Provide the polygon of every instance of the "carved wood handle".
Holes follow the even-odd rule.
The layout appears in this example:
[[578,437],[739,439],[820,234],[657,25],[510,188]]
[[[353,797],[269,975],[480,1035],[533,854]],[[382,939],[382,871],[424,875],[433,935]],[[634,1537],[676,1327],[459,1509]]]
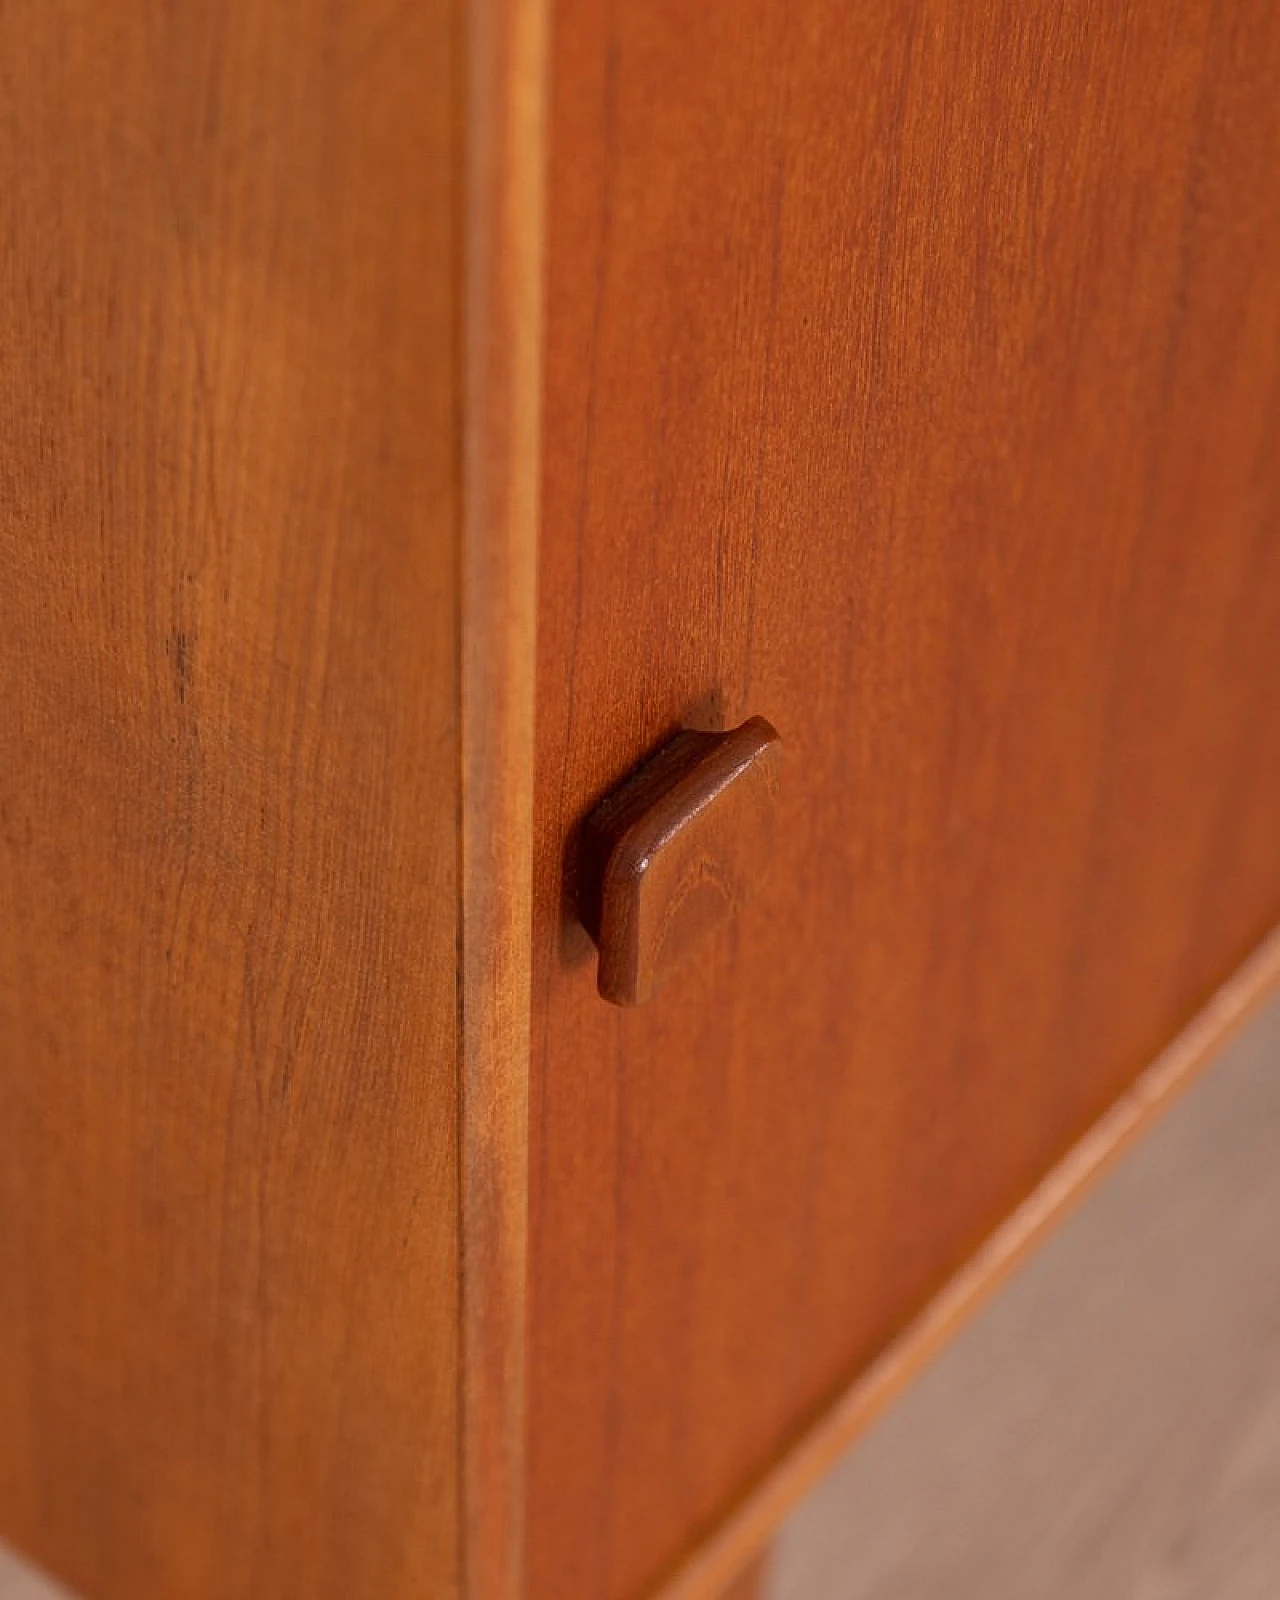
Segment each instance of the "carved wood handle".
[[767,870],[773,852],[781,746],[779,735],[765,719],[757,717],[726,733],[681,732],[593,810],[584,827],[580,914],[599,951],[598,986],[602,998],[622,1006],[646,1002],[711,932],[750,897]]

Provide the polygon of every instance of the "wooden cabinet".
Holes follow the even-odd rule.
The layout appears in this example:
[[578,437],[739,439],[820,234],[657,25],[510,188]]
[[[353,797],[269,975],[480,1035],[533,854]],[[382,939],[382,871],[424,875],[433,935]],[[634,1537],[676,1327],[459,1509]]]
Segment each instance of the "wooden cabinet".
[[[562,0],[553,33],[538,671],[532,1160],[529,1537],[534,1594],[636,1594],[709,1528],[970,1255],[1280,919],[1280,28],[1270,6],[765,5],[621,6]],[[574,821],[644,752],[681,724],[731,726],[758,712],[777,725],[786,752],[774,875],[748,914],[648,1008],[622,1016],[599,1005],[561,878]]]
[[[801,1481],[1280,971],[1280,544],[1280,24],[1269,5],[762,4],[511,0],[90,7],[84,0],[17,0],[0,21],[0,1531],[91,1596],[601,1596],[714,1592],[757,1547]],[[784,749],[766,881],[645,1006],[606,1005],[583,921],[583,824],[604,796],[681,728],[721,732],[761,715]]]

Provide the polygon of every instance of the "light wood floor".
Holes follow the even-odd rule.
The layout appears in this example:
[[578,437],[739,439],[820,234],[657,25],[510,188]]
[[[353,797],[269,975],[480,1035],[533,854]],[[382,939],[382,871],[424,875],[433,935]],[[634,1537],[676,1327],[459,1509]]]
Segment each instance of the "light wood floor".
[[1274,1002],[798,1510],[775,1545],[761,1589],[769,1600],[1280,1600],[1280,1004]]
[[[766,1565],[762,1590],[769,1600],[1280,1600],[1280,1006],[1278,1001],[1235,1044],[791,1518]],[[54,1600],[61,1593],[0,1548],[0,1600]]]
[[0,1600],[74,1600],[64,1589],[57,1586],[46,1576],[28,1565],[4,1545],[0,1543]]

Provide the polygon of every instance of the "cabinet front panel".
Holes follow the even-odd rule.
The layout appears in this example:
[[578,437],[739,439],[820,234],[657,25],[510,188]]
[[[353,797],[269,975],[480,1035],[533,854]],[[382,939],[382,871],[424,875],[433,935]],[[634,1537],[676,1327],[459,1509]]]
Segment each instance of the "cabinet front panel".
[[[906,4],[560,1],[554,16],[536,813],[529,1530],[533,1594],[627,1596],[654,1580],[928,1298],[1280,918],[1280,16],[1272,5]],[[590,807],[679,726],[730,727],[757,713],[778,727],[785,749],[773,871],[753,903],[647,1006],[621,1011],[598,999],[592,948],[574,920],[573,839]]]

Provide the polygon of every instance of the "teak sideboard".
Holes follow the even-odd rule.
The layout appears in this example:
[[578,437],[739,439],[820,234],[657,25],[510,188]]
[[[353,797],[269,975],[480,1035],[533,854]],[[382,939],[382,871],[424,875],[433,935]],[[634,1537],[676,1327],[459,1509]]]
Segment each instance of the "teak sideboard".
[[1280,976],[1280,15],[1272,0],[865,0],[11,0],[0,6],[0,1533],[90,1600],[610,1600],[719,1594],[859,1427]]

